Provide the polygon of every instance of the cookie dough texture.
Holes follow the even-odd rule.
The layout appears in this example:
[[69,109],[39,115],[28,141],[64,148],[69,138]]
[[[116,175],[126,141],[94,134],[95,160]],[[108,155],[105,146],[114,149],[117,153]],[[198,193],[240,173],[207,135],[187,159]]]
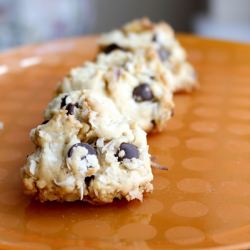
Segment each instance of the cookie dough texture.
[[186,53],[176,38],[173,30],[167,23],[163,22],[155,24],[148,19],[144,18],[142,19],[133,21],[127,24],[119,30],[115,30],[105,34],[103,34],[99,41],[100,50],[106,53],[110,53],[115,50],[131,51],[134,52],[146,50],[151,50],[155,51],[156,56],[161,60],[165,67],[171,70],[175,79],[175,83],[172,87],[173,92],[182,91],[189,91],[197,86],[197,82],[194,69],[187,59]]
[[55,98],[48,106],[45,112],[46,121],[31,131],[31,138],[36,147],[35,152],[28,157],[26,165],[22,169],[22,174],[25,192],[34,196],[41,201],[49,200],[66,201],[85,200],[97,203],[110,203],[116,198],[120,199],[124,198],[129,201],[135,199],[142,200],[144,192],[151,192],[153,188],[151,182],[153,178],[150,165],[150,157],[148,153],[148,147],[146,139],[146,133],[136,125],[129,125],[116,108],[112,101],[100,94],[86,91],[74,91],[66,94],[62,94]]
[[144,130],[148,132],[154,130],[158,131],[162,130],[167,120],[171,117],[174,106],[172,98],[172,92],[171,88],[174,80],[171,72],[164,67],[158,59],[152,60],[152,55],[150,51],[147,53],[143,52],[143,57],[140,52],[134,54],[130,52],[117,51],[107,55],[102,53],[96,58],[96,63],[88,62],[82,66],[72,69],[68,75],[60,84],[58,88],[58,93],[62,93],[77,90],[90,89],[96,92],[100,93],[109,98],[114,102],[118,109],[129,122],[135,122]]

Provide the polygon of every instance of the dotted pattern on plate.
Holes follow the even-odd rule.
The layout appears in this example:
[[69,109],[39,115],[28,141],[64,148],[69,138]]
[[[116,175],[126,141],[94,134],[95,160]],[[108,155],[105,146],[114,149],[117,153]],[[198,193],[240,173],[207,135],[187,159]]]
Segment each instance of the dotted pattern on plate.
[[[154,170],[155,177],[154,182],[155,190],[153,194],[146,197],[143,203],[135,202],[127,203],[123,201],[107,206],[96,207],[78,202],[69,204],[48,203],[42,204],[31,200],[22,193],[19,169],[25,161],[25,156],[33,150],[28,135],[31,128],[42,122],[42,112],[51,97],[57,81],[67,72],[69,68],[94,55],[95,50],[93,39],[61,42],[57,47],[62,49],[53,54],[51,50],[33,47],[26,51],[7,56],[6,61],[16,67],[1,67],[0,120],[4,122],[4,129],[0,131],[0,246],[21,249],[58,249],[63,250],[94,249],[174,249],[212,247],[234,244],[242,244],[249,241],[250,225],[250,170],[249,166],[250,138],[250,109],[249,61],[239,58],[235,45],[211,42],[184,36],[183,43],[189,50],[191,59],[196,66],[200,78],[201,89],[191,94],[180,94],[175,96],[176,106],[175,115],[163,133],[148,136],[151,152],[160,164],[170,167],[168,171]],[[80,53],[83,44],[91,47],[89,54]],[[37,56],[38,51],[40,59],[25,61],[21,58],[28,58],[31,54]],[[17,66],[21,59],[22,65],[22,70]],[[250,50],[244,56],[250,57]]]

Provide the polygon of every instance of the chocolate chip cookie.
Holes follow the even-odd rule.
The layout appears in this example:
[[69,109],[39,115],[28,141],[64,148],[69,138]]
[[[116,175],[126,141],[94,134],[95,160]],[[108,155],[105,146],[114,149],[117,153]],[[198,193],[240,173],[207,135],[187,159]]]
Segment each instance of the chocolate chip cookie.
[[148,18],[142,18],[144,19],[135,20],[127,24],[121,28],[102,35],[99,41],[100,49],[101,52],[108,54],[118,50],[123,51],[129,51],[136,52],[150,49],[154,51],[155,56],[159,58],[165,66],[167,68],[171,70],[175,79],[174,83],[171,90],[175,92],[180,91],[189,91],[197,86],[197,81],[195,72],[193,67],[187,60],[186,52],[177,40],[173,30],[166,22],[152,23]]
[[73,91],[69,93],[58,95],[49,105],[45,113],[46,121],[31,131],[31,138],[36,147],[35,152],[29,156],[25,165],[22,169],[22,176],[25,189],[25,192],[34,196],[41,201],[66,201],[85,200],[95,203],[110,203],[116,198],[120,199],[124,198],[129,201],[135,199],[142,200],[144,192],[151,192],[153,188],[151,182],[153,178],[150,165],[150,157],[146,137],[146,133],[136,125],[127,123],[126,119],[121,115],[112,101],[101,94],[86,90],[84,91]]
[[172,115],[174,106],[173,104],[171,87],[173,83],[172,73],[168,70],[166,70],[160,61],[156,59],[152,61],[150,53],[146,54],[135,53],[120,51],[116,51],[107,55],[103,53],[98,56],[95,63],[86,62],[83,66],[72,69],[70,73],[62,82],[59,86],[58,92],[65,92],[82,89],[91,89],[104,95],[112,100],[125,118],[130,122],[135,122],[143,129],[148,132],[155,130],[160,132],[164,127],[166,122]]

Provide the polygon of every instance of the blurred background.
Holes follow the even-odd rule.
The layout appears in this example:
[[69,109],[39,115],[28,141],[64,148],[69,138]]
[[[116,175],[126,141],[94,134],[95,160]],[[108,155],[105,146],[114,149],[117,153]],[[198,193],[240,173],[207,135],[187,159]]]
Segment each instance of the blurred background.
[[148,16],[154,21],[164,20],[170,23],[178,32],[187,32],[215,38],[232,40],[244,42],[250,42],[250,0],[142,0],[38,0],[0,0],[0,50],[31,43],[42,42],[53,39],[108,31],[119,26],[132,19],[144,16]]

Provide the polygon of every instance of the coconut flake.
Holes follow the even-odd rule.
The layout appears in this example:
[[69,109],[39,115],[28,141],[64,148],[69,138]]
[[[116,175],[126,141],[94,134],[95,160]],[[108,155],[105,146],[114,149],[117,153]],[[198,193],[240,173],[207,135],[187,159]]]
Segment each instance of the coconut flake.
[[168,167],[166,166],[164,166],[156,162],[156,157],[155,156],[151,156],[151,167],[161,170],[168,170]]
[[29,168],[29,172],[33,175],[35,175],[36,166],[36,162],[33,160],[31,160],[30,163]]
[[104,138],[100,138],[96,141],[96,145],[99,149],[100,148],[104,147]]
[[59,186],[66,187],[70,186],[74,186],[75,184],[75,178],[72,176],[68,176],[65,180],[61,181],[56,181],[54,178],[54,183]]

